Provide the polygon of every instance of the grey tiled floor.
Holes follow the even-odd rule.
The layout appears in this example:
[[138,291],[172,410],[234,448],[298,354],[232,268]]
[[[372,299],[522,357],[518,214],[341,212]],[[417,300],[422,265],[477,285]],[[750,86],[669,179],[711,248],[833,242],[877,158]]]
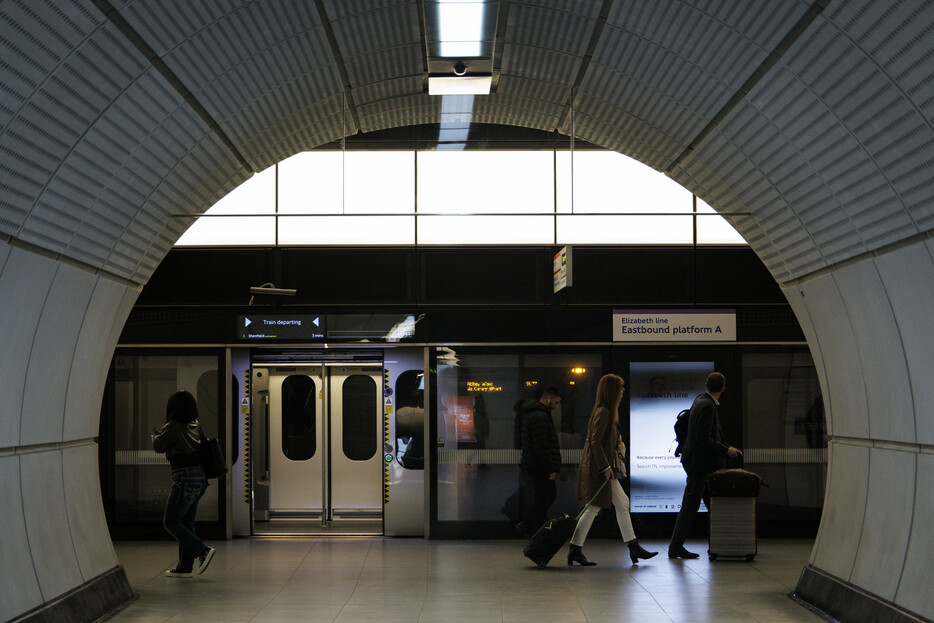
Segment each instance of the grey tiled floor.
[[[756,561],[668,560],[663,542],[644,541],[643,546],[660,552],[659,557],[631,566],[626,548],[620,541],[591,539],[584,548],[587,555],[600,563],[595,567],[566,567],[563,549],[546,570],[537,569],[521,555],[522,541],[427,541],[415,539],[351,538],[263,538],[211,543],[219,550],[206,573],[191,579],[164,578],[162,572],[174,563],[176,548],[171,542],[116,542],[117,554],[139,598],[109,620],[120,623],[137,621],[366,622],[584,622],[632,621],[642,623],[667,622],[763,622],[819,621],[823,619],[788,598],[807,559],[813,542],[805,540],[763,540]],[[704,553],[706,542],[688,542],[688,549]]]

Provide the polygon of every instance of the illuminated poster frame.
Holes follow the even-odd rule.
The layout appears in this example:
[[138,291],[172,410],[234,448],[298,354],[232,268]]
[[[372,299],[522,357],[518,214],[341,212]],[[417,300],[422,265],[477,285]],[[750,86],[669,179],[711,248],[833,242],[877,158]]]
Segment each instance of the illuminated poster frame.
[[[704,384],[709,373],[715,370],[715,362],[670,361],[666,362],[631,362],[628,385],[630,400],[630,437],[629,460],[631,513],[675,513],[680,510],[686,475],[680,463],[680,457],[674,457],[675,437],[673,428],[678,412],[691,406],[696,396],[704,392]],[[707,511],[702,502],[701,512]]]

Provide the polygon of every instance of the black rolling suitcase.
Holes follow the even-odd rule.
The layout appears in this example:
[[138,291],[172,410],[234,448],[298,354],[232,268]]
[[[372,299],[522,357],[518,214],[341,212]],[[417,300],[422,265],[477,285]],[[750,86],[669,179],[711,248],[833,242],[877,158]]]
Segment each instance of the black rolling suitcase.
[[583,508],[575,518],[566,514],[547,520],[534,534],[529,540],[528,544],[523,550],[524,555],[531,560],[540,568],[544,568],[555,554],[571,537],[579,519],[607,483],[604,482],[593,497]]
[[757,554],[756,506],[760,485],[767,486],[757,474],[743,469],[724,469],[711,473],[707,480],[711,501],[709,512],[709,558],[714,561],[719,557],[742,557],[751,562]]
[[577,518],[565,514],[546,521],[544,525],[536,531],[523,551],[524,555],[531,560],[540,568],[544,568],[557,551],[570,539],[577,524]]

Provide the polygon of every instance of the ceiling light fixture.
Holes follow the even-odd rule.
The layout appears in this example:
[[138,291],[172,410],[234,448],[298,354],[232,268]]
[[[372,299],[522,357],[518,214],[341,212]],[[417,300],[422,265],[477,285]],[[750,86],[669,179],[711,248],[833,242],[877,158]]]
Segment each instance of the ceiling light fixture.
[[489,95],[492,83],[492,76],[488,75],[484,76],[429,76],[429,95]]
[[481,55],[481,46],[483,39],[483,28],[485,3],[481,0],[440,0],[437,7],[438,15],[440,47],[440,54],[444,57],[476,57]]
[[488,95],[492,88],[492,56],[497,4],[496,0],[426,0],[425,8],[427,29],[428,83],[430,95]]

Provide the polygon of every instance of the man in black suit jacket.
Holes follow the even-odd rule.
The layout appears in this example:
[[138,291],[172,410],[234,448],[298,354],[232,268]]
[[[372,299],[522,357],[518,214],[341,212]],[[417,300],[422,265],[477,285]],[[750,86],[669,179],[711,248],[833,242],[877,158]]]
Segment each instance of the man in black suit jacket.
[[718,412],[719,399],[725,389],[725,376],[718,372],[712,372],[705,382],[705,393],[698,396],[691,407],[687,436],[681,458],[681,462],[687,477],[682,503],[668,548],[669,558],[698,558],[699,554],[686,550],[683,545],[699,508],[701,498],[709,510],[710,500],[706,482],[708,474],[724,467],[726,457],[742,456],[742,452],[725,441],[720,424]]

